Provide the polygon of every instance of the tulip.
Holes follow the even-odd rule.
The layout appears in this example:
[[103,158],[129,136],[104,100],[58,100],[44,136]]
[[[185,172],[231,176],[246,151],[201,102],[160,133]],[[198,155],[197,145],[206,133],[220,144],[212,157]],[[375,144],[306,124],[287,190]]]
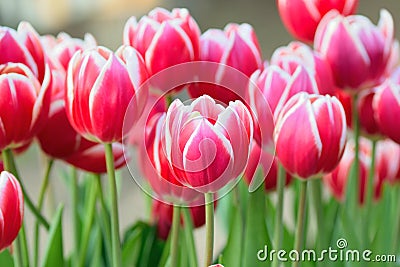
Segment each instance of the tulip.
[[[137,120],[143,110],[147,95],[147,89],[139,90],[141,85],[147,78],[147,74],[143,60],[139,53],[133,47],[123,46],[114,54],[105,47],[100,47],[76,52],[70,62],[67,74],[67,91],[65,95],[66,107],[66,113],[69,120],[74,129],[80,134],[87,139],[97,142],[109,143],[122,140],[123,136],[123,129],[124,119],[128,120],[124,124],[131,128]],[[129,115],[126,119],[125,115]]]
[[[278,163],[277,159],[267,152],[263,151],[257,143],[258,142],[253,141],[251,145],[251,149],[248,161],[243,177],[246,182],[250,184],[259,169],[261,171],[264,178],[264,184],[266,192],[268,192],[276,190],[277,185],[278,167]],[[290,184],[292,180],[292,176],[288,173],[286,173],[285,182],[286,186]]]
[[377,92],[374,97],[373,101],[373,105],[375,110],[375,115],[381,132],[385,135],[390,138],[395,142],[400,143],[400,126],[398,122],[400,121],[400,83],[393,78],[385,81],[382,85],[377,88]]
[[376,155],[376,175],[379,181],[388,181],[393,184],[399,180],[400,162],[400,145],[394,142],[389,139],[385,140],[377,142]]
[[165,121],[165,112],[155,113],[147,122],[144,132],[145,138],[138,145],[138,165],[141,170],[142,174],[150,184],[156,196],[156,198],[164,202],[172,204],[180,204],[187,205],[199,198],[201,194],[194,190],[182,185],[178,180],[170,166],[161,141],[162,135],[161,131],[162,131]]
[[9,149],[15,149],[26,145],[31,142],[34,136],[41,128],[47,117],[49,109],[51,93],[51,77],[47,74],[42,86],[27,66],[20,63],[7,63],[0,66],[0,95],[1,93],[0,104],[1,108],[0,113],[0,150]]
[[183,105],[179,98],[172,103],[167,112],[164,132],[165,136],[162,140],[168,160],[179,182],[202,193],[214,193],[238,177],[243,171],[246,165],[250,149],[250,143],[253,137],[253,124],[250,112],[240,101],[230,102],[229,106],[225,108],[215,102],[211,97],[205,95],[196,99],[188,106]]
[[[153,217],[157,225],[157,233],[160,238],[164,240],[168,238],[172,224],[173,214],[173,206],[159,201],[153,201],[152,211]],[[192,221],[194,228],[199,228],[205,224],[205,205],[197,205],[193,206],[191,205],[189,209]],[[181,224],[184,222],[181,218]]]
[[166,68],[182,63],[197,60],[199,55],[199,42],[200,30],[196,22],[191,16],[187,9],[181,8],[174,9],[170,12],[162,8],[154,8],[147,16],[143,16],[138,22],[135,17],[131,17],[126,23],[124,28],[123,43],[135,47],[141,54],[145,60],[149,74],[152,75]]
[[[340,162],[336,168],[330,173],[323,177],[324,182],[330,190],[334,197],[339,201],[344,201],[347,184],[350,176],[352,166],[354,161],[355,155],[355,151],[354,142],[349,142],[347,145],[342,158]],[[358,200],[360,205],[364,204],[365,202],[367,186],[366,186],[369,173],[371,157],[371,149],[370,142],[364,138],[360,138],[359,163],[360,168],[358,182],[359,180],[359,189]],[[375,201],[380,198],[382,186],[382,180],[374,176],[373,180],[374,196]]]
[[[63,159],[66,162],[72,165],[77,168],[81,169],[88,172],[97,173],[106,173],[107,171],[106,165],[105,150],[103,145],[94,143],[92,143],[87,147],[83,147],[79,149],[74,153]],[[124,153],[123,144],[116,142],[112,144],[113,151],[114,165],[115,169],[125,166],[128,159]]]
[[384,74],[388,71],[387,67],[392,56],[391,50],[394,46],[393,31],[393,19],[388,11],[382,9],[380,21],[376,27],[369,19],[360,15],[356,15],[345,17],[341,15],[336,11],[332,11],[325,15],[318,27],[315,37],[315,49],[320,52],[330,65],[332,70],[336,86],[340,88],[344,88],[356,91],[368,87],[373,87],[381,82]]
[[277,156],[287,171],[300,178],[305,179],[331,172],[337,165],[342,156],[346,141],[346,123],[344,109],[336,97],[316,95],[310,95],[306,93],[299,93],[290,99],[283,108],[277,120],[274,135]]
[[299,65],[307,66],[310,71],[312,75],[315,79],[318,87],[321,94],[327,94],[334,95],[334,83],[332,75],[332,72],[328,63],[318,52],[313,50],[305,44],[300,42],[292,42],[287,46],[281,47],[275,50],[271,58],[270,64],[278,66],[292,75],[296,70]]
[[10,62],[17,63],[21,63],[27,66],[36,77],[40,83],[44,83],[46,70],[45,63],[45,54],[38,34],[28,22],[21,22],[18,27],[17,31],[7,27],[0,27],[0,64],[4,64]]
[[6,171],[2,171],[0,175],[0,233],[0,251],[1,251],[11,245],[11,244],[16,238],[21,227],[23,218],[24,210],[24,201],[21,187],[17,179],[10,173]]
[[334,1],[318,0],[314,1],[292,0],[278,0],[278,7],[280,16],[287,30],[296,38],[306,42],[312,42],[318,25],[325,14],[334,9],[346,16],[354,13],[358,4],[358,0],[344,0]]
[[239,25],[231,23],[227,25],[223,31],[218,29],[208,29],[200,38],[200,60],[204,61],[220,63],[219,68],[205,71],[214,72],[209,74],[216,79],[211,83],[197,83],[189,86],[189,94],[194,98],[198,97],[204,94],[210,95],[212,97],[227,104],[231,101],[239,99],[245,95],[245,88],[241,89],[244,91],[233,91],[232,88],[225,88],[223,85],[225,80],[236,80],[240,78],[237,73],[230,71],[229,67],[232,67],[248,77],[256,70],[262,68],[262,64],[261,53],[257,37],[254,30],[250,24],[243,24]]

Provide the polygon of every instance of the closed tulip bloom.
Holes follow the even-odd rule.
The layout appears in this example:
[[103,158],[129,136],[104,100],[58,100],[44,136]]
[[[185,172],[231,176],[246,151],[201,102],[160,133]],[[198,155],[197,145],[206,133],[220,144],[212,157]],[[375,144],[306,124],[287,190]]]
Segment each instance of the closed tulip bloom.
[[233,92],[229,89],[219,85],[224,84],[225,79],[230,81],[241,78],[235,76],[236,73],[229,71],[229,66],[239,71],[243,74],[249,77],[255,71],[262,68],[263,64],[261,57],[261,52],[257,37],[254,30],[250,24],[237,24],[231,23],[226,26],[224,30],[216,29],[208,29],[200,38],[200,60],[205,61],[218,63],[222,64],[218,68],[211,70],[210,77],[215,76],[214,84],[208,83],[196,83],[189,87],[189,94],[194,98],[207,94],[214,98],[227,104],[231,101],[237,100],[244,96],[245,88],[240,92]]
[[385,135],[390,138],[395,142],[400,143],[400,126],[398,122],[400,121],[400,84],[394,79],[387,79],[382,85],[378,87],[373,102],[376,118],[381,132]]
[[11,148],[13,149],[25,146],[30,142],[43,125],[48,115],[51,95],[51,78],[48,74],[42,86],[33,74],[25,65],[18,63],[7,63],[0,66],[0,106],[2,107],[0,110],[0,150]]
[[[333,195],[338,201],[343,202],[345,198],[346,189],[348,184],[352,166],[354,162],[355,152],[354,142],[350,141],[347,145],[342,158],[336,168],[330,173],[324,176],[323,180]],[[366,184],[368,178],[371,159],[371,142],[364,138],[360,138],[359,163],[360,168],[358,180],[359,182],[358,186],[359,190],[358,195],[359,196],[358,201],[360,205],[365,204],[365,196],[367,188]],[[376,200],[380,198],[382,189],[383,181],[376,176],[373,177],[373,191],[374,199]]]
[[358,0],[341,0],[337,1],[327,0],[316,0],[312,1],[296,0],[278,0],[278,5],[279,13],[284,24],[288,31],[296,38],[309,43],[313,42],[315,33],[318,25],[321,20],[326,13],[334,9],[344,15],[349,15],[354,13],[358,4]]
[[0,175],[0,251],[10,246],[16,238],[21,227],[23,218],[24,210],[24,202],[23,197],[22,190],[18,181],[10,172],[2,171]]
[[[105,153],[104,145],[95,143],[90,142],[83,144],[79,147],[77,151],[62,159],[68,163],[75,167],[83,170],[89,172],[101,174],[107,172]],[[124,153],[124,149],[123,144],[115,141],[112,145],[113,156],[114,160],[114,166],[116,170],[122,167],[126,166],[126,161],[130,159],[127,154]]]
[[16,30],[6,27],[0,27],[0,64],[4,64],[9,62],[16,63],[21,63],[27,66],[35,76],[36,76],[40,83],[44,82],[46,69],[45,64],[45,56],[42,44],[41,44],[39,35],[28,22],[21,22]]
[[379,180],[384,181],[388,181],[392,184],[399,181],[400,177],[398,176],[400,169],[400,145],[396,143],[389,139],[378,141],[376,149],[376,174]]
[[[260,146],[254,140],[251,145],[251,149],[250,154],[246,168],[243,177],[246,182],[250,184],[255,175],[259,175],[258,171],[261,171],[261,173],[264,177],[264,182],[265,190],[268,192],[276,190],[277,185],[278,165],[278,160],[272,155],[267,152],[262,150]],[[286,186],[290,184],[292,180],[292,176],[288,173],[286,173],[285,182]]]
[[337,165],[342,156],[346,141],[346,123],[344,110],[337,98],[329,96],[314,95],[310,95],[306,93],[299,93],[290,99],[283,108],[277,120],[274,135],[277,156],[287,171],[303,179],[331,172]]
[[345,17],[341,15],[336,11],[332,11],[325,15],[318,27],[315,37],[315,47],[327,61],[331,67],[336,86],[340,88],[356,91],[368,87],[372,87],[380,83],[383,79],[384,74],[388,71],[387,67],[390,62],[394,40],[393,25],[393,19],[388,11],[382,9],[380,20],[377,27],[367,18],[361,15],[356,15]]
[[123,126],[126,114],[129,116],[125,122],[126,126],[132,127],[137,120],[143,110],[147,96],[147,90],[139,88],[147,78],[147,74],[142,57],[134,48],[126,46],[121,46],[115,54],[106,48],[100,47],[76,52],[71,61],[67,73],[67,91],[65,95],[67,117],[75,130],[84,137],[95,142],[109,143],[119,141],[123,138]]
[[242,173],[247,163],[251,141],[253,137],[253,124],[251,114],[241,101],[232,102],[225,108],[217,103],[210,97],[206,95],[195,99],[189,106],[185,106],[180,100],[175,100],[168,109],[166,117],[164,146],[169,163],[172,167],[178,179],[181,183],[202,193],[216,192],[235,179]]
[[143,16],[138,22],[134,16],[126,22],[124,30],[123,43],[135,47],[141,54],[145,60],[149,74],[152,75],[164,69],[177,64],[193,61],[198,59],[199,53],[199,42],[200,30],[197,24],[190,14],[188,10],[183,8],[174,8],[171,12],[162,8],[154,8],[147,16]]
[[275,50],[271,58],[270,65],[277,65],[292,75],[294,73],[299,65],[307,66],[317,83],[317,85],[321,94],[327,94],[334,95],[334,83],[331,69],[328,63],[318,52],[313,50],[305,44],[300,42],[291,42],[288,46],[284,46],[279,48]]

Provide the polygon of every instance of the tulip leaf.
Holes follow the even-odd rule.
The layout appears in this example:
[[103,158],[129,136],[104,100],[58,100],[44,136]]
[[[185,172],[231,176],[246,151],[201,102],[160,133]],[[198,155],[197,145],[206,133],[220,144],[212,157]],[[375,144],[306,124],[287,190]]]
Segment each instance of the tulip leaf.
[[157,234],[157,230],[155,226],[147,225],[149,224],[142,223],[144,227],[143,226],[142,237],[140,247],[140,251],[138,261],[136,266],[141,267],[158,266],[160,260],[164,249],[165,244],[166,243],[158,239]]
[[242,255],[241,256],[243,241],[243,219],[240,212],[239,208],[235,208],[233,214],[232,219],[232,223],[226,246],[223,252],[222,260],[222,264],[226,266],[235,267],[240,267],[241,263]]
[[6,249],[0,253],[0,260],[1,266],[8,267],[14,267],[14,263],[13,258],[8,249]]
[[101,261],[102,259],[102,250],[101,233],[100,229],[98,226],[93,229],[91,243],[91,247],[90,251],[92,252],[91,256],[92,258],[90,263],[90,267],[95,267],[104,266]]
[[41,266],[44,267],[64,266],[63,246],[62,229],[62,219],[63,205],[60,205],[57,210],[51,225],[50,227],[48,240],[44,255],[43,261]]
[[135,265],[138,260],[142,238],[142,236],[144,225],[144,223],[140,222],[138,222],[125,233],[125,236],[122,248],[122,262],[124,267],[136,266]]
[[245,231],[243,243],[243,259],[242,266],[250,266],[254,267],[261,266],[265,266],[265,262],[258,260],[257,253],[261,250],[266,246],[270,248],[272,247],[269,235],[267,230],[265,218],[265,194],[264,187],[262,186],[252,193],[249,193],[247,205],[247,210],[245,226]]

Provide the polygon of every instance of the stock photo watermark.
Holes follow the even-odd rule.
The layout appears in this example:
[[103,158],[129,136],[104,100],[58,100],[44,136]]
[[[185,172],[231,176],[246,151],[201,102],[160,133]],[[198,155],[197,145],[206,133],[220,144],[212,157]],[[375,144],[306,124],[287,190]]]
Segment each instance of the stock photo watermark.
[[390,254],[374,254],[372,250],[367,249],[363,250],[349,249],[347,239],[341,238],[336,241],[336,247],[329,247],[320,251],[318,251],[311,249],[305,249],[301,251],[293,250],[288,251],[281,249],[279,250],[269,249],[266,244],[263,249],[260,249],[257,253],[257,259],[260,261],[269,261],[271,262],[277,260],[281,262],[321,262],[325,261],[338,262],[376,262],[380,263],[397,262],[397,258],[396,255]]

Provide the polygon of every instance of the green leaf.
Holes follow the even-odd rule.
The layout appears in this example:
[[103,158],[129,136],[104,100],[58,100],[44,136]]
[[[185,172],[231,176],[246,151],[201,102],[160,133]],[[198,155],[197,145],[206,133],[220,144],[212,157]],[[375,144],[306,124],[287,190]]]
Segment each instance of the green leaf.
[[140,249],[142,242],[142,238],[144,225],[142,222],[138,222],[125,233],[125,236],[122,248],[122,262],[124,267],[130,267],[135,266],[136,262],[138,261]]
[[50,227],[48,240],[46,249],[45,250],[44,258],[41,267],[53,267],[55,266],[60,267],[64,267],[63,245],[62,230],[62,219],[63,205],[60,205],[57,210],[53,220]]
[[265,262],[258,260],[257,255],[257,251],[264,249],[265,246],[272,247],[269,235],[267,230],[265,218],[265,197],[264,186],[260,186],[255,192],[249,194],[247,205],[247,209],[245,229],[245,233],[243,243],[243,261],[242,266],[250,266],[254,267],[261,266],[265,266]]
[[232,222],[232,226],[228,237],[227,244],[223,252],[222,260],[222,264],[226,266],[235,267],[241,267],[241,263],[242,255],[241,256],[243,241],[243,219],[240,211],[237,207],[235,210],[234,208],[234,213]]
[[164,249],[165,243],[164,241],[158,239],[157,236],[156,227],[143,223],[144,227],[143,231],[142,240],[140,247],[141,248],[139,257],[137,265],[139,267],[158,266],[161,257]]
[[13,258],[8,249],[6,249],[0,253],[0,262],[2,267],[14,267],[14,263]]
[[100,229],[97,225],[93,230],[92,235],[91,242],[89,250],[91,257],[90,267],[97,267],[104,266],[102,263],[102,250],[101,233]]

